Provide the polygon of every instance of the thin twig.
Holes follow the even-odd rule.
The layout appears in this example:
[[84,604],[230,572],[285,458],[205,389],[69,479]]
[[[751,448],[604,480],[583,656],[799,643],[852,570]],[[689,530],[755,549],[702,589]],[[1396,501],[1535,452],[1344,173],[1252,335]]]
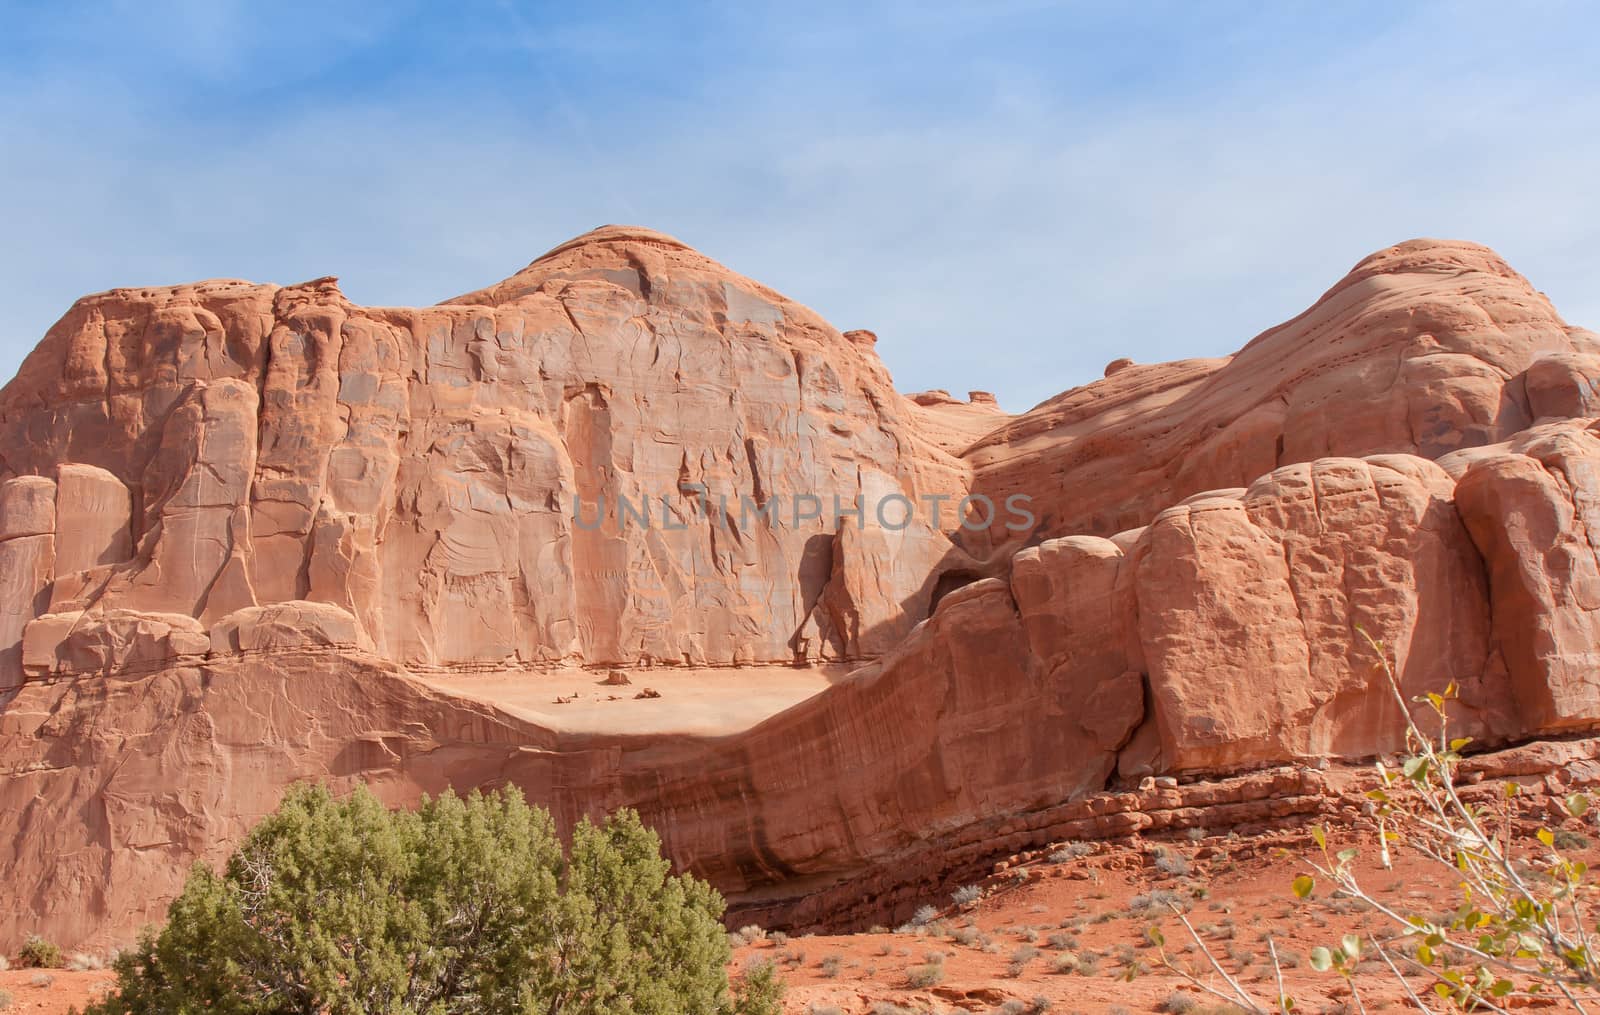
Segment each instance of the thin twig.
[[[1478,990],[1464,984],[1460,984],[1467,992],[1474,1005],[1485,1007],[1503,1015],[1510,1015],[1504,1009],[1496,1005],[1486,997]],[[1401,957],[1426,975],[1440,982],[1437,974],[1432,969],[1411,957],[1401,953]]]
[[1389,957],[1386,951],[1373,935],[1369,935],[1369,939],[1378,955],[1391,970],[1396,980],[1417,1008],[1419,1010],[1427,1015],[1434,1015],[1414,991],[1405,977]]
[[1267,943],[1275,977],[1277,989],[1277,1006],[1282,1015],[1288,1015],[1288,1009],[1280,964],[1277,955],[1273,938],[1269,935],[1267,939]]
[[[1169,902],[1168,904],[1217,974],[1227,983],[1243,1006],[1258,1015],[1266,1015],[1264,1010],[1221,966],[1192,925],[1179,908]],[[1214,989],[1207,987],[1214,994],[1226,1000],[1226,995],[1222,995]]]

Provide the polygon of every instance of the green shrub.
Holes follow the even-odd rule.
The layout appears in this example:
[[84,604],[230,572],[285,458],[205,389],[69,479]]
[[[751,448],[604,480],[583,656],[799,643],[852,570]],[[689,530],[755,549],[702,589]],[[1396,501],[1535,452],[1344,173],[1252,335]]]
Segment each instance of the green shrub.
[[1053,972],[1060,974],[1076,972],[1080,964],[1079,958],[1071,953],[1062,953],[1054,957],[1051,962]]
[[911,967],[907,972],[908,984],[914,988],[926,988],[937,985],[943,980],[944,972],[942,961],[931,961],[924,964]]
[[1198,1002],[1192,995],[1179,991],[1172,991],[1162,1004],[1160,1010],[1171,1015],[1187,1015],[1198,1007]]
[[117,957],[115,990],[87,1015],[149,1015],[206,1011],[207,1015],[386,1014],[395,1015],[493,1015],[539,1010],[575,1015],[776,1012],[781,986],[771,966],[748,970],[732,991],[725,970],[731,951],[719,920],[725,904],[712,888],[689,876],[672,877],[656,836],[629,810],[598,824],[581,821],[565,854],[549,814],[527,805],[516,790],[425,800],[416,811],[389,811],[364,787],[340,801],[322,787],[300,786],[251,832],[221,874],[197,864],[159,933],[147,931],[137,947]]
[[1555,849],[1570,851],[1587,849],[1590,841],[1582,834],[1565,829],[1556,829],[1553,833]]
[[766,930],[758,925],[751,924],[744,927],[735,932],[729,932],[729,944],[734,947],[741,947],[768,939]]
[[[774,963],[764,960],[757,960],[746,967],[734,986],[732,1005],[721,1010],[737,1015],[780,1015],[782,998],[786,989],[778,975]],[[640,1011],[667,1011],[691,1013],[703,1010],[695,1007],[672,1008],[643,1008],[633,1005],[627,1006],[579,1009],[583,1011],[630,1013]]]
[[1091,854],[1096,850],[1093,844],[1080,842],[1069,842],[1053,852],[1049,858],[1050,863],[1060,864],[1069,862],[1074,859]]
[[36,934],[27,939],[18,957],[19,968],[63,968],[65,964],[65,957],[60,947]]

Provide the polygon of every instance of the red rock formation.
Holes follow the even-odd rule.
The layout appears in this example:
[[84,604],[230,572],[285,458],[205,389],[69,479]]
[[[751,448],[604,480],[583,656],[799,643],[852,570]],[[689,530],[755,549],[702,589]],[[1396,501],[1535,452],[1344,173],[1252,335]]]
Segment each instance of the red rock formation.
[[[1405,453],[1432,459],[1460,448],[1494,443],[1528,427],[1538,413],[1580,409],[1592,386],[1600,338],[1564,323],[1546,298],[1486,247],[1419,239],[1383,250],[1365,259],[1305,313],[1260,335],[1230,359],[1141,366],[1113,363],[1105,379],[1057,396],[993,432],[966,455],[976,469],[975,488],[992,496],[1027,491],[1049,506],[1039,525],[1042,537],[1080,533],[1107,535],[1147,523],[1161,510],[1196,492],[1247,485],[1276,467],[1323,457]],[[1526,379],[1532,364],[1552,359]]]
[[1584,420],[1528,432],[1468,466],[1456,487],[1456,503],[1487,565],[1495,663],[1506,670],[1522,731],[1558,732],[1591,727],[1596,723],[1600,684],[1596,650],[1600,648],[1600,442],[1590,421]]
[[[5,471],[35,485],[11,492],[34,541],[12,547],[17,564],[54,575],[50,600],[33,608],[8,595],[0,628],[0,660],[15,655],[22,623],[36,614],[119,609],[193,616],[210,626],[241,609],[306,599],[342,608],[386,658],[423,665],[674,662],[732,664],[865,654],[852,637],[818,633],[810,616],[834,567],[833,500],[964,493],[966,467],[919,434],[911,404],[897,395],[869,343],[847,340],[810,311],[655,232],[610,227],[561,246],[501,284],[422,311],[353,307],[330,278],[288,288],[224,282],[103,294],[80,301],[50,333],[0,399]],[[913,541],[926,556],[869,576],[884,598],[869,611],[896,623],[944,552],[935,538]],[[45,545],[54,530],[39,513],[56,476],[64,542],[52,571]],[[575,497],[585,519],[606,518],[597,530],[573,522]],[[871,572],[878,558],[849,561],[852,572]]]
[[[437,790],[514,782],[563,821],[629,804],[659,829],[672,856],[770,920],[864,916],[861,890],[885,897],[949,845],[969,864],[985,830],[1001,829],[1006,849],[1067,820],[1107,835],[1138,830],[1140,816],[1095,794],[1161,773],[1209,774],[1395,750],[1400,722],[1362,633],[1382,641],[1408,694],[1459,682],[1462,724],[1486,746],[1600,723],[1597,641],[1600,440],[1589,429],[1600,349],[1483,247],[1417,241],[1369,257],[1313,308],[1227,359],[1108,369],[1107,377],[1012,419],[981,393],[896,395],[868,332],[839,333],[809,311],[658,233],[610,226],[565,244],[502,283],[431,309],[357,308],[328,279],[286,288],[230,282],[106,293],[75,304],[0,397],[0,806],[18,832],[0,843],[0,875],[20,904],[0,913],[0,943],[39,928],[68,943],[116,941],[157,915],[194,857],[215,859],[297,779],[365,780],[397,804]],[[474,674],[565,701],[575,674],[676,665],[727,667],[727,695],[755,694],[771,667],[839,659],[862,664],[810,698],[785,700],[759,723],[696,715],[695,732],[643,732],[628,721],[569,723],[469,686]],[[1031,495],[1038,520],[1029,534],[961,526],[966,493]],[[920,510],[906,529],[881,524],[874,507],[899,496]],[[618,522],[617,497],[650,504],[653,526]],[[653,677],[662,694],[636,708],[700,709]],[[739,498],[786,509],[738,526]],[[824,501],[818,517],[795,519],[786,508],[807,492]],[[833,496],[862,515],[830,519]]]
[[1394,749],[1398,712],[1364,636],[1383,642],[1408,697],[1460,682],[1467,711],[1455,715],[1463,733],[1494,741],[1521,732],[1508,705],[1504,670],[1489,661],[1487,599],[1480,560],[1450,500],[1452,483],[1442,469],[1418,457],[1398,456],[1323,460],[1275,469],[1241,494],[1200,495],[1159,514],[1132,549],[1140,640],[1150,677],[1160,750],[1151,758],[1124,758],[1132,771],[1245,767],[1267,758],[1364,757]]
[[911,394],[908,398],[914,405],[913,414],[918,421],[920,431],[944,450],[959,455],[1012,417],[1005,414],[992,394],[980,391],[969,392],[968,401],[963,402],[941,389]]

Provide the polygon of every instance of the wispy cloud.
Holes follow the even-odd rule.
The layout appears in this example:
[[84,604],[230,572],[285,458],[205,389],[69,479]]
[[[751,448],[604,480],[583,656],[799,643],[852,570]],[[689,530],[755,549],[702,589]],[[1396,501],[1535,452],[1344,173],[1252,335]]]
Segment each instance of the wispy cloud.
[[1112,17],[1108,8],[1019,3],[974,18],[972,5],[886,5],[868,14],[806,7],[642,5],[598,20],[540,5],[482,5],[444,21],[428,7],[393,7],[378,21],[336,4],[266,16],[254,5],[92,17],[43,19],[13,36],[0,82],[0,209],[0,371],[8,372],[77,294],[106,287],[227,275],[286,282],[336,272],[352,298],[373,303],[426,303],[499,279],[563,238],[606,221],[632,220],[667,231],[814,306],[841,327],[872,327],[901,387],[990,388],[1017,409],[1092,377],[1115,356],[1152,360],[1229,352],[1263,328],[1297,312],[1369,250],[1419,234],[1489,242],[1549,293],[1570,320],[1600,325],[1600,71],[1583,49],[1597,26],[1582,6],[1543,5],[1520,20],[1491,5],[1281,7],[1170,5]]

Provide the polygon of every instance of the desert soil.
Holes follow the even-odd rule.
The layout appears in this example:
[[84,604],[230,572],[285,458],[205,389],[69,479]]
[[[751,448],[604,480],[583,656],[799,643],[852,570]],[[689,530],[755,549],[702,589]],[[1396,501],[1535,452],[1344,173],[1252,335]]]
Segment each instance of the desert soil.
[[[1268,940],[1279,955],[1285,993],[1296,1001],[1296,1012],[1356,1012],[1349,988],[1336,972],[1316,972],[1307,959],[1314,946],[1336,947],[1346,933],[1392,938],[1393,926],[1356,900],[1332,898],[1322,886],[1307,900],[1296,899],[1291,883],[1315,848],[1307,832],[1273,832],[1251,837],[1216,837],[1178,843],[1098,845],[1094,853],[1062,863],[1044,861],[1002,871],[987,880],[980,901],[956,908],[949,899],[928,901],[942,912],[928,927],[845,935],[773,936],[736,949],[734,968],[762,958],[777,961],[789,986],[785,1009],[792,1015],[898,1015],[903,1012],[1011,1012],[1092,1013],[1187,1011],[1195,1015],[1238,1011],[1166,967],[1148,932],[1159,925],[1171,960],[1193,970],[1209,986],[1228,991],[1164,901],[1182,899],[1187,918],[1225,971],[1267,1008],[1276,996]],[[1401,853],[1390,870],[1357,861],[1363,884],[1378,900],[1401,911],[1441,919],[1461,902],[1448,873],[1420,858]],[[1370,954],[1360,965],[1354,981],[1368,1012],[1411,1010],[1388,968]],[[1334,831],[1347,844],[1372,847],[1371,833]],[[1593,828],[1573,856],[1594,864]],[[920,972],[938,981],[923,987],[910,982]],[[1425,994],[1433,981],[1415,977],[1412,987]]]
[[[557,731],[584,734],[672,734],[716,736],[743,731],[847,678],[852,667],[843,664],[802,667],[780,666],[738,667],[666,667],[628,670],[628,684],[607,684],[607,671],[571,668],[537,672],[520,670],[416,675],[420,682],[455,695],[478,700]],[[660,697],[639,696],[648,690]]]
[[[1355,1012],[1349,989],[1336,973],[1316,973],[1306,959],[1313,947],[1335,945],[1344,933],[1389,935],[1385,921],[1356,902],[1329,897],[1324,887],[1302,902],[1290,888],[1313,844],[1307,833],[1276,831],[1253,836],[1218,836],[1162,842],[1099,843],[1064,863],[1046,859],[1017,866],[998,865],[976,902],[958,906],[948,899],[929,899],[940,915],[925,926],[849,934],[785,935],[773,932],[734,949],[734,972],[757,960],[776,961],[789,988],[784,1008],[791,1015],[890,1015],[897,1012],[997,1012],[1012,1001],[1034,1011],[1042,998],[1051,1013],[1222,1012],[1234,1010],[1167,969],[1147,930],[1161,926],[1171,960],[1196,968],[1205,982],[1225,990],[1221,977],[1202,971],[1205,961],[1165,901],[1181,900],[1189,920],[1224,969],[1262,1002],[1269,1004],[1274,991],[1268,939],[1280,957],[1285,989],[1302,1012]],[[1362,880],[1378,899],[1405,911],[1433,916],[1454,907],[1453,884],[1443,871],[1401,852],[1390,871],[1367,862]],[[0,987],[11,992],[15,1012],[62,1015],[106,990],[112,978],[106,971],[0,971]],[[1403,1010],[1401,992],[1384,966],[1369,958],[1355,979],[1368,1011]],[[1591,863],[1600,862],[1593,829],[1569,828],[1590,843],[1572,854]],[[1334,830],[1340,842],[1370,846],[1370,833]],[[938,969],[923,986],[911,982],[931,961]]]

